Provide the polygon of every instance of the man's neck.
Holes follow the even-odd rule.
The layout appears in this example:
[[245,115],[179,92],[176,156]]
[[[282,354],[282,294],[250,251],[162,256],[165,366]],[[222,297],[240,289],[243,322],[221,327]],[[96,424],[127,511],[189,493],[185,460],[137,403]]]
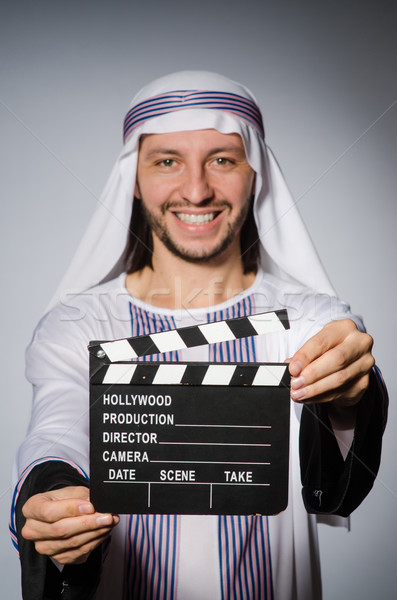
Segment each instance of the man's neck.
[[129,293],[134,297],[154,306],[172,309],[180,309],[207,308],[226,301],[248,288],[253,282],[255,278],[255,273],[244,274],[240,254],[236,256],[229,256],[227,260],[212,261],[208,264],[194,264],[173,256],[168,256],[166,261],[153,257],[153,269],[146,267],[140,271],[127,275],[126,286]]

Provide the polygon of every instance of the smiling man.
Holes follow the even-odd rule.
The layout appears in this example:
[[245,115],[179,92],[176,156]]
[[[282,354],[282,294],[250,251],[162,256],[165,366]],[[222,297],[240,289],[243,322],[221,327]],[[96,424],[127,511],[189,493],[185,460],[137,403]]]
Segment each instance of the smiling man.
[[233,257],[240,263],[240,231],[248,212],[254,187],[254,172],[248,164],[242,140],[237,134],[224,135],[214,130],[198,131],[146,136],[141,142],[135,192],[135,197],[141,200],[155,240],[159,239],[176,256],[194,263],[209,261],[221,255],[232,246]]
[[[16,459],[16,485],[11,520],[12,537],[21,554],[24,599],[57,598],[218,600],[250,599],[319,600],[322,596],[317,542],[316,513],[341,520],[352,512],[369,492],[378,468],[388,398],[371,354],[372,340],[346,303],[338,299],[321,265],[274,158],[265,143],[261,113],[251,93],[241,85],[213,73],[184,71],[153,82],[136,96],[124,122],[125,145],[81,245],[47,313],[38,326],[27,354],[27,373],[35,392],[31,425]],[[288,307],[292,323],[290,332],[167,353],[168,360],[290,361],[292,406],[289,507],[279,516],[110,515],[97,513],[89,500],[88,461],[88,360],[86,346],[90,339],[115,339]]]
[[171,308],[178,308],[175,297],[175,281],[184,299],[188,298],[193,289],[197,290],[196,297],[188,302],[190,308],[203,305],[203,294],[207,294],[217,280],[218,302],[228,298],[229,290],[244,290],[254,281],[256,268],[245,274],[241,253],[240,233],[250,211],[255,182],[255,173],[248,163],[241,137],[236,134],[224,134],[212,129],[143,136],[140,145],[135,191],[135,199],[139,202],[142,218],[146,220],[152,252],[147,254],[148,264],[128,274],[126,281],[127,287],[135,297],[148,298],[156,288],[167,289],[168,293],[161,302]]

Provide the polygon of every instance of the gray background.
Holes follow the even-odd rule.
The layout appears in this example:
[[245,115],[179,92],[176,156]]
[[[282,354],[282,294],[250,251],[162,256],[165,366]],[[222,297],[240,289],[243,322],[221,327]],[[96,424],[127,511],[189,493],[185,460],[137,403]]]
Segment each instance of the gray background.
[[54,2],[2,2],[0,31],[1,207],[2,280],[1,343],[1,443],[0,536],[2,598],[19,598],[18,562],[7,535],[10,465],[17,446],[24,435],[30,410],[30,388],[24,380],[24,351],[33,329],[71,257],[121,147],[121,123],[133,93],[151,79],[176,70],[194,68],[218,71],[243,82],[254,91],[263,110],[268,140],[281,165],[330,276],[339,294],[350,302],[355,312],[365,315],[367,327],[375,339],[374,353],[388,383],[392,403],[380,474],[371,494],[353,515],[351,532],[320,526],[320,535],[325,599],[394,599],[397,585],[397,480],[395,466],[396,439],[394,342],[397,334],[395,302],[396,220],[397,47],[396,24],[397,11],[394,1],[307,1],[183,2],[178,0],[135,2],[68,1]]

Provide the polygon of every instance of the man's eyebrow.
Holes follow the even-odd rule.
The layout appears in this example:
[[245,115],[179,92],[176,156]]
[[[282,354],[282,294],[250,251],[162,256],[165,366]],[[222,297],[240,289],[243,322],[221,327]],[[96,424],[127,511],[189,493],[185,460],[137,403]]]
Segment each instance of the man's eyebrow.
[[226,152],[229,153],[233,153],[246,156],[245,155],[245,153],[244,149],[239,146],[230,145],[228,146],[223,146],[216,148],[212,149],[208,154],[210,155],[215,154],[221,154]]
[[[144,154],[146,159],[156,158],[159,155],[169,155],[181,157],[185,154],[179,150],[175,149],[171,147],[156,147]],[[232,145],[225,145],[227,146],[222,146],[211,149],[206,155],[209,156],[217,154],[228,153],[233,153],[237,155],[245,156],[245,152],[243,148]]]
[[182,154],[180,151],[167,147],[157,147],[144,154],[145,158],[149,159],[155,157],[159,155],[165,155],[182,156]]

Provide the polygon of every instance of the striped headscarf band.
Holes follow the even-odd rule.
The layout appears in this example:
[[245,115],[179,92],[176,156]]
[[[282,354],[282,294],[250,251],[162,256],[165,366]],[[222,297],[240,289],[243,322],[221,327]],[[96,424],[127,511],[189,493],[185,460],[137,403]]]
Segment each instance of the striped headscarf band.
[[125,118],[124,123],[124,144],[133,130],[149,119],[155,117],[163,115],[171,112],[192,108],[212,109],[224,111],[232,114],[243,120],[256,129],[262,138],[264,137],[264,130],[261,112],[255,103],[239,95],[225,92],[190,90],[179,90],[152,97],[138,104],[130,109]]

